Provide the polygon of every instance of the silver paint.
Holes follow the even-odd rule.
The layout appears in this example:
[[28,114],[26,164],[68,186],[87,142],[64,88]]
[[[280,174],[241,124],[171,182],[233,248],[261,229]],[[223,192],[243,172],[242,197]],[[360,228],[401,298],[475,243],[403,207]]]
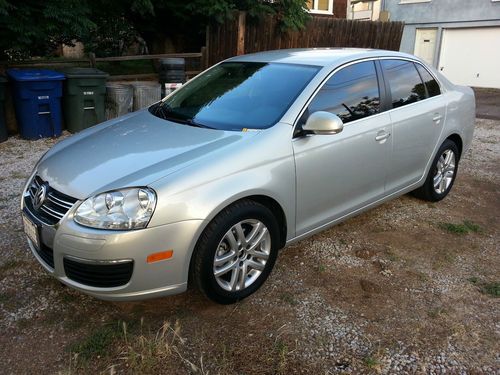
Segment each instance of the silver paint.
[[[274,200],[282,209],[286,223],[286,244],[292,243],[422,185],[439,146],[452,134],[460,135],[465,153],[472,140],[475,111],[474,95],[470,88],[455,86],[438,73],[424,64],[441,85],[441,95],[346,124],[340,133],[332,135],[308,135],[294,139],[293,132],[297,119],[323,83],[340,68],[355,61],[394,57],[423,63],[413,56],[396,52],[358,49],[315,49],[311,50],[282,50],[235,57],[232,61],[262,61],[317,65],[321,69],[275,126],[261,131],[237,132],[196,128],[159,119],[144,110],[92,127],[59,143],[43,156],[34,171],[54,189],[80,200],[55,226],[42,225],[41,233],[42,241],[54,249],[54,270],[49,267],[34,253],[45,269],[64,283],[99,298],[114,300],[135,300],[173,294],[186,290],[191,257],[197,241],[206,226],[223,208],[242,198],[259,196]],[[147,228],[129,231],[112,231],[84,228],[73,221],[73,214],[81,201],[95,194],[110,190],[138,186],[148,186],[156,191],[158,199],[156,209]],[[82,285],[67,278],[62,265],[65,256],[97,261],[116,261],[133,259],[135,268],[129,284],[115,288],[98,288]],[[155,263],[146,263],[147,255],[168,249],[174,250],[173,258]]]

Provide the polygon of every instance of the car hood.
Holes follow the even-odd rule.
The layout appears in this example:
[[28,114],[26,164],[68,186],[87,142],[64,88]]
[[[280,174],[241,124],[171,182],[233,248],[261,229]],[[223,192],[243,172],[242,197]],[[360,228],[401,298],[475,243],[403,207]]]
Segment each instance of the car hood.
[[96,193],[125,187],[144,186],[199,161],[208,154],[225,149],[236,147],[242,142],[254,136],[258,132],[238,132],[199,128],[167,121],[154,116],[145,109],[134,114],[106,122],[60,142],[45,155],[37,167],[37,172],[43,180],[49,181],[50,186],[59,191],[79,199],[84,199]]

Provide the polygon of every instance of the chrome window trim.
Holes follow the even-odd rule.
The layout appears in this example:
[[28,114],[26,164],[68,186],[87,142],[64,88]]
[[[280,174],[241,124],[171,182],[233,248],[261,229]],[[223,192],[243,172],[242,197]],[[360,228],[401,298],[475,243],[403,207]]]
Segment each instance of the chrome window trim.
[[[439,97],[443,95],[443,85],[437,77],[418,60],[406,57],[390,56],[385,56],[381,57],[372,57],[355,60],[348,62],[337,67],[327,75],[310,96],[296,118],[293,125],[292,137],[293,139],[298,138],[294,136],[297,125],[298,127],[298,122],[311,102],[326,83],[334,74],[344,68],[355,64],[369,61],[392,60],[402,60],[420,64],[436,81],[438,83],[440,90],[440,94],[435,96],[429,97],[425,99],[396,108],[392,108],[382,112],[349,122],[343,126],[349,126],[363,120],[377,116],[397,110],[418,104],[427,100]],[[379,80],[386,77],[378,77]],[[379,93],[380,96],[383,93]]]

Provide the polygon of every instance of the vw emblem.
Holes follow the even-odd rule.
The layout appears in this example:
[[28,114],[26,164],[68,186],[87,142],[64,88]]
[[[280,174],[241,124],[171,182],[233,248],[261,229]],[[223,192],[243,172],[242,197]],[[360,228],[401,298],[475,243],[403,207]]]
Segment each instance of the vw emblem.
[[44,183],[39,186],[35,193],[33,200],[33,207],[37,210],[42,206],[46,198],[46,197],[48,190],[48,184]]

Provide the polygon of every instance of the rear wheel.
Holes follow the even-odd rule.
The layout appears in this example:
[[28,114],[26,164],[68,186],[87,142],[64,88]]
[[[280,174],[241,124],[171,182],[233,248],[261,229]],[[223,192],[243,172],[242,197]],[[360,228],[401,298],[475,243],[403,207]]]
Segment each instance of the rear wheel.
[[201,291],[208,297],[218,303],[227,304],[235,302],[248,296],[257,290],[265,281],[273,268],[277,256],[279,240],[279,232],[277,222],[271,211],[261,204],[248,200],[243,200],[232,205],[223,210],[206,228],[199,240],[193,256],[191,276]]
[[460,157],[457,145],[452,141],[448,139],[441,145],[431,167],[429,173],[423,186],[413,192],[416,197],[429,201],[435,202],[441,200],[450,192],[455,180],[458,168],[459,157]]

